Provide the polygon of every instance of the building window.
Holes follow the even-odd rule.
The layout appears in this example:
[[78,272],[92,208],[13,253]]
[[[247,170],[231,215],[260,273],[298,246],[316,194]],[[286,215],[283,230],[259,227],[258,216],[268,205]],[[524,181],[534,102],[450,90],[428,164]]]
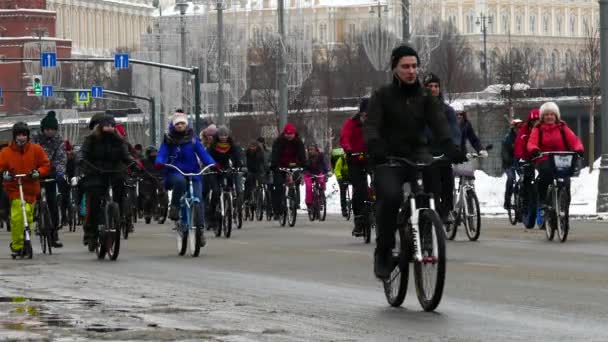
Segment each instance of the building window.
[[474,33],[475,21],[474,15],[473,13],[469,13],[466,17],[466,33]]
[[570,35],[573,36],[577,36],[576,23],[576,17],[575,15],[571,15],[570,18]]
[[586,31],[590,30],[589,29],[589,21],[588,17],[584,16],[586,17],[583,17],[583,29]]
[[327,38],[327,25],[325,24],[321,24],[319,27],[319,41],[321,42],[325,42]]
[[543,32],[544,34],[548,34],[549,32],[549,17],[546,15],[544,15],[542,21],[543,19]]
[[521,15],[517,15],[516,18],[516,30],[517,34],[522,34],[523,23],[523,19]]
[[563,16],[558,16],[556,20],[556,31],[557,35],[562,35],[562,34]]
[[507,14],[502,14],[502,21],[501,19],[502,27],[502,33],[505,34],[509,32],[509,18]]
[[530,34],[534,35],[536,32],[536,17],[537,16],[533,15],[529,17],[531,18],[530,19],[529,28]]

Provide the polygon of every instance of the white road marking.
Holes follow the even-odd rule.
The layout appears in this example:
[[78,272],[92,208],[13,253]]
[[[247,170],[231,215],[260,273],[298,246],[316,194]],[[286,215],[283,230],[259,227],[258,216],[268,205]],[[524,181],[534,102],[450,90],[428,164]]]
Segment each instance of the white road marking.
[[332,249],[328,249],[327,252],[334,253],[349,254],[364,255],[368,256],[372,254],[370,252],[366,252],[353,250],[348,250]]

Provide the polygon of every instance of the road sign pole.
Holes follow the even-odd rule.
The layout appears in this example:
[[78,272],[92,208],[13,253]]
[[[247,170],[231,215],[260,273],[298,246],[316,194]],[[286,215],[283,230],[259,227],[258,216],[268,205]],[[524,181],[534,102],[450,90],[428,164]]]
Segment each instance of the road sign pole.
[[155,98],[150,96],[149,100],[150,122],[150,128],[151,144],[155,147],[157,143],[156,138],[157,133],[156,132],[156,105]]
[[194,76],[194,96],[195,102],[194,106],[195,122],[195,133],[198,135],[201,129],[201,111],[200,78],[199,67],[192,67],[192,73]]

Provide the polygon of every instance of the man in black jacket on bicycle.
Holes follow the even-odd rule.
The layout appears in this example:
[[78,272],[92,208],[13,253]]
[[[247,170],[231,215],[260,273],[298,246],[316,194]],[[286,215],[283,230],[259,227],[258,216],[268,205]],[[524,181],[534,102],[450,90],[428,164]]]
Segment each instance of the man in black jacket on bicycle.
[[[397,221],[397,216],[403,197],[402,183],[414,181],[416,175],[413,169],[405,166],[394,167],[386,165],[390,156],[407,158],[413,161],[430,162],[432,157],[425,135],[425,130],[428,126],[447,157],[456,159],[461,158],[461,154],[451,139],[451,132],[440,101],[421,85],[418,78],[418,69],[419,59],[416,51],[409,46],[403,45],[392,50],[391,61],[393,76],[392,83],[384,86],[374,92],[370,101],[368,118],[363,127],[365,141],[367,145],[371,163],[375,166],[375,182],[377,197],[376,208],[377,230],[377,243],[374,262],[374,274],[381,279],[386,279],[392,271],[390,258],[395,242],[394,231]],[[431,184],[430,179],[426,184]]]

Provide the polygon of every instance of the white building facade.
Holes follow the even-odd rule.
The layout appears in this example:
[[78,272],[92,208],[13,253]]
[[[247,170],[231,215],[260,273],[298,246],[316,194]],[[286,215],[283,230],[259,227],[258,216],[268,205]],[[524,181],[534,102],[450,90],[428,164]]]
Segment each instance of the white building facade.
[[140,36],[148,30],[155,9],[152,5],[152,0],[47,0],[47,9],[57,11],[57,37],[71,39],[73,43],[72,55],[90,55],[99,56],[108,55],[119,49],[138,50],[140,45]]

